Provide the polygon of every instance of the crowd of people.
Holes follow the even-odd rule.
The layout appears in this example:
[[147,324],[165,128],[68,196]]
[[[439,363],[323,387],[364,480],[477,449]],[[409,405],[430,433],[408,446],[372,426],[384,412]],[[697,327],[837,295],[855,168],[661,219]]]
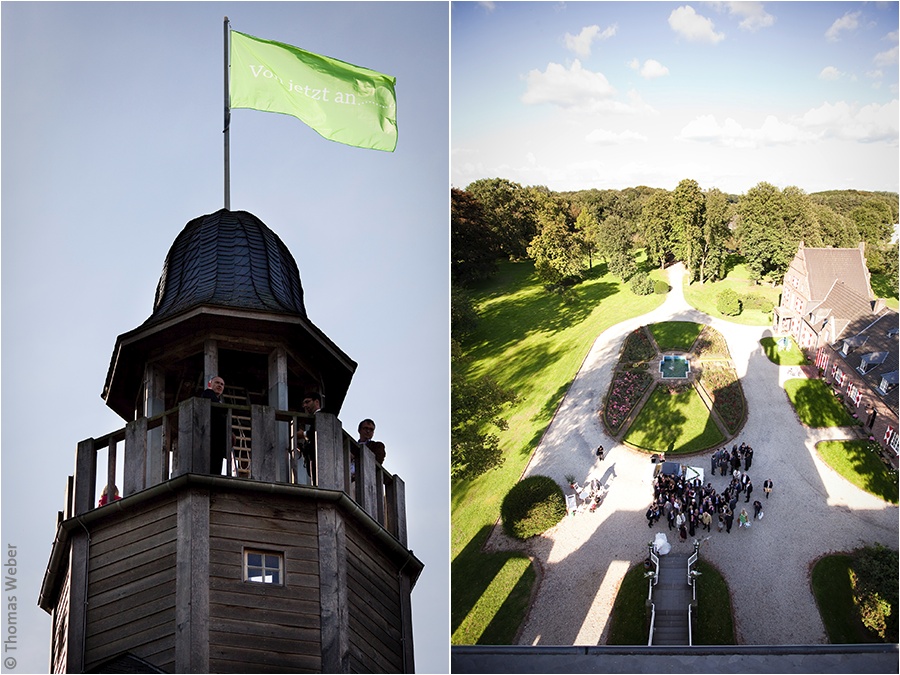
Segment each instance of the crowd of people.
[[[721,476],[732,475],[728,486],[720,492],[714,489],[711,482],[704,484],[700,478],[688,479],[684,477],[661,473],[653,480],[654,495],[645,515],[650,528],[665,518],[669,531],[675,530],[682,540],[695,536],[699,532],[711,532],[712,528],[730,533],[737,519],[738,528],[749,528],[754,520],[760,520],[764,517],[763,505],[759,498],[753,499],[754,487],[748,471],[752,465],[753,449],[742,442],[740,446],[734,445],[730,453],[725,447],[714,452],[711,459],[713,477],[717,468]],[[763,491],[767,500],[774,486],[770,478],[763,482]],[[752,509],[752,517],[747,510]]]

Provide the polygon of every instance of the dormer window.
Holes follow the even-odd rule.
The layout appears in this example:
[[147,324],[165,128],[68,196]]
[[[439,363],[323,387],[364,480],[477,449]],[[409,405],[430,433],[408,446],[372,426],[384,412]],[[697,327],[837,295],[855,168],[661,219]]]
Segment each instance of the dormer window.
[[864,374],[873,366],[882,364],[886,359],[889,353],[885,352],[875,352],[862,355],[860,364],[857,370],[862,374]]
[[878,387],[879,391],[883,394],[887,394],[889,390],[896,386],[898,382],[898,371],[892,371],[894,372],[887,373],[882,376],[881,381]]

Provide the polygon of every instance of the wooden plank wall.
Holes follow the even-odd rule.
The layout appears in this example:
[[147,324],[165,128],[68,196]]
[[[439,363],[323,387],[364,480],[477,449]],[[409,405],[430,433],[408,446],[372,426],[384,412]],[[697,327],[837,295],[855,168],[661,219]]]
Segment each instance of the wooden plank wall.
[[[261,500],[259,495],[212,492],[210,498],[210,621],[209,632],[211,672],[230,673],[322,672],[320,629],[319,576],[316,504],[267,495]],[[243,552],[245,547],[283,553],[285,570],[284,586],[243,581]]]
[[67,660],[67,642],[71,575],[68,563],[64,572],[64,578],[53,614],[53,631],[51,645],[51,660],[53,673],[65,673]]
[[168,672],[174,671],[176,556],[176,498],[172,496],[127,513],[113,513],[111,518],[96,525],[91,532],[85,659],[86,669],[126,650]]
[[391,562],[361,530],[348,521],[346,527],[347,555],[347,581],[349,604],[349,619],[351,672],[385,672],[396,673],[403,672],[403,655],[400,587],[397,565]]

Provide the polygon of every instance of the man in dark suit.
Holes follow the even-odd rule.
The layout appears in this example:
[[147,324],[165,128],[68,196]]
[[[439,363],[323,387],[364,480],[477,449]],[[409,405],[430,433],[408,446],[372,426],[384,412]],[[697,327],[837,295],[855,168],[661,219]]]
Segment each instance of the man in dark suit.
[[[216,475],[221,474],[223,461],[227,455],[226,433],[227,417],[227,410],[220,408],[213,408],[211,412],[210,447],[210,473]],[[216,403],[221,403],[225,385],[224,379],[217,375],[210,379],[201,397]]]
[[373,420],[367,418],[360,422],[358,426],[359,439],[358,442],[361,446],[366,446],[374,452],[378,463],[383,464],[385,460],[385,447],[382,442],[372,440],[374,435],[375,428],[375,424]]

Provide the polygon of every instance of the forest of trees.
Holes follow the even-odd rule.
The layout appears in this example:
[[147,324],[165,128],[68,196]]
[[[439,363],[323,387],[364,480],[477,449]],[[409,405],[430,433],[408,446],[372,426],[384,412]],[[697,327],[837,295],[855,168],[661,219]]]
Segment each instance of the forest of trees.
[[452,189],[452,282],[463,287],[493,275],[498,261],[532,259],[539,277],[549,285],[575,282],[598,261],[606,262],[609,272],[627,281],[636,273],[635,252],[643,248],[654,265],[683,261],[693,281],[703,283],[723,278],[727,254],[737,253],[744,258],[753,278],[780,281],[801,240],[809,247],[854,247],[864,241],[868,267],[873,273],[896,274],[897,250],[890,242],[900,209],[897,193],[844,190],[808,194],[793,185],[782,189],[763,181],[742,195],[729,195],[715,188],[703,189],[695,180],[683,179],[672,192],[643,186],[621,190],[585,190],[574,192],[552,192],[544,187],[525,187],[502,178],[476,180],[464,190]]
[[499,261],[532,259],[537,276],[548,288],[561,290],[578,283],[595,264],[606,264],[606,271],[628,282],[635,293],[653,293],[653,283],[636,263],[636,253],[643,248],[651,265],[660,267],[683,261],[693,283],[713,282],[724,278],[728,256],[741,255],[753,280],[780,283],[802,240],[809,247],[856,247],[863,241],[869,271],[885,275],[894,289],[898,282],[898,247],[891,241],[900,208],[897,193],[840,190],[808,194],[794,185],[782,189],[762,181],[742,195],[727,194],[715,188],[703,189],[695,180],[683,179],[673,191],[642,186],[620,190],[596,189],[555,193],[545,187],[523,186],[503,178],[477,180],[464,189],[451,189],[451,325],[453,356],[452,396],[462,412],[454,420],[452,463],[454,477],[477,475],[500,461],[496,435],[482,432],[487,421],[503,428],[498,413],[515,395],[500,388],[489,376],[471,379],[464,375],[466,361],[458,344],[474,326],[477,319],[466,289],[494,275]]

